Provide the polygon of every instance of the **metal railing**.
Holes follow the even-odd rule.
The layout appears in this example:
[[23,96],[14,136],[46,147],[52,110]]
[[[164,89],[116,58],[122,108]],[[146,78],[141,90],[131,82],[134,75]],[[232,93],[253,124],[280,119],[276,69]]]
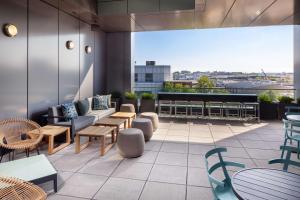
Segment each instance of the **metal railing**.
[[287,96],[291,97],[295,99],[295,93],[296,89],[292,88],[227,88],[223,87],[203,88],[170,88],[150,87],[134,87],[134,91],[138,94],[144,93],[146,92],[156,94],[159,92],[170,92],[191,93],[214,93],[235,94],[255,94],[259,95],[264,92],[271,91],[277,96]]

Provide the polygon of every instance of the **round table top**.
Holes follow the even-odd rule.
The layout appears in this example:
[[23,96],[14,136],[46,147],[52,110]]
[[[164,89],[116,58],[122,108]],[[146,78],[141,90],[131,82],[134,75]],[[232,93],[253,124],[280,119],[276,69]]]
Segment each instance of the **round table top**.
[[235,173],[232,178],[232,187],[234,192],[239,199],[244,200],[272,200],[280,200],[284,199],[291,200],[300,200],[300,175],[296,174],[275,169],[259,168],[251,168],[249,169],[244,169]]
[[287,119],[293,121],[299,121],[300,123],[300,115],[287,115]]

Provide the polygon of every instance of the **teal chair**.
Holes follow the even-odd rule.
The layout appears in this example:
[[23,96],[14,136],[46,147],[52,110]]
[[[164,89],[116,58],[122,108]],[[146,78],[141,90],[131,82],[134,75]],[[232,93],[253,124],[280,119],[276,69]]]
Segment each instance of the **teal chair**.
[[288,146],[281,146],[280,148],[283,152],[287,150],[286,157],[284,160],[283,158],[271,160],[270,159],[269,164],[275,164],[279,163],[283,164],[283,171],[287,171],[289,166],[290,165],[291,165],[295,166],[300,167],[300,162],[298,162],[291,160],[291,153],[296,152],[299,154],[300,150],[299,148]]
[[[284,127],[285,138],[284,142],[283,147],[287,147],[286,146],[288,140],[292,141],[296,141],[298,149],[300,149],[300,122],[291,121],[283,119]],[[282,148],[282,151],[281,158],[283,158],[284,152],[284,148]],[[300,155],[299,151],[297,154],[298,159],[299,159]],[[299,129],[294,129],[297,127]]]
[[[231,166],[243,168],[245,167],[245,165],[238,163],[226,161],[224,161],[222,157],[221,152],[227,152],[227,148],[216,148],[209,151],[205,154],[205,159],[206,167],[210,184],[212,188],[213,193],[216,200],[237,200],[237,198],[233,192],[232,190],[231,179],[226,168],[226,166]],[[212,173],[219,168],[223,168],[222,169],[225,179],[221,181],[212,176]],[[208,158],[216,154],[217,154],[219,159],[219,162],[213,165],[209,168],[208,163]]]

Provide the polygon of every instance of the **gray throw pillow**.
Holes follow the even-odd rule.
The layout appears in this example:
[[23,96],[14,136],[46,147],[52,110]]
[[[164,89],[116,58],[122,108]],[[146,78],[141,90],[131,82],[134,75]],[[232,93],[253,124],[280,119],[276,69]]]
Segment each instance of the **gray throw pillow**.
[[78,103],[78,107],[80,115],[84,116],[90,112],[90,107],[91,107],[90,103],[88,99],[82,99],[84,100],[79,100]]

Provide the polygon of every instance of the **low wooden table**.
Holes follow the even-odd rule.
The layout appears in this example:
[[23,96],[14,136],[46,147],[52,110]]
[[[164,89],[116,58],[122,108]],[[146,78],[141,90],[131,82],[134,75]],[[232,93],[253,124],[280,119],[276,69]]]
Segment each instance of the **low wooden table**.
[[109,117],[116,118],[126,119],[128,122],[128,128],[132,127],[131,126],[131,121],[136,118],[136,113],[126,112],[117,112],[113,114]]
[[127,126],[127,119],[121,118],[113,118],[107,117],[109,118],[104,118],[100,119],[97,121],[96,121],[95,125],[106,126],[115,127],[116,129],[116,139],[119,133],[120,127],[123,123],[124,127],[124,130]]
[[[115,134],[116,128],[114,127],[94,126],[90,126],[76,133],[75,142],[75,152],[78,153],[80,152],[88,146],[91,142],[91,138],[94,137],[99,137],[100,139],[101,146],[100,151],[100,155],[102,156],[114,145],[115,139]],[[111,134],[112,138],[111,139],[111,144],[107,145],[106,144],[106,136],[109,134]],[[80,137],[89,137],[89,139],[86,143],[82,144],[80,144]]]
[[275,169],[259,168],[251,168],[249,169],[244,169],[235,173],[232,178],[232,183],[233,191],[239,200],[265,200],[272,200],[286,199],[293,200],[300,200],[300,175]]
[[[61,126],[56,126],[48,125],[40,128],[41,132],[39,133],[36,131],[34,130],[29,132],[35,134],[42,134],[46,137],[48,137],[48,153],[49,155],[53,154],[69,145],[70,145],[70,128]],[[64,134],[66,135],[66,142],[56,147],[54,147],[54,138],[59,135],[61,135]]]

